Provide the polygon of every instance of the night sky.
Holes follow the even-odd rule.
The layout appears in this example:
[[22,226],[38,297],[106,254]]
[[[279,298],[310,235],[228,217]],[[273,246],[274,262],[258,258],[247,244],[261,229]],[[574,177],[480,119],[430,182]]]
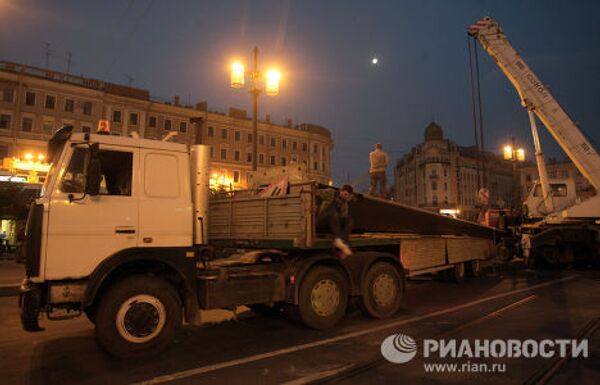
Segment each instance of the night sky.
[[[66,71],[67,51],[72,53],[71,73],[149,89],[154,98],[169,100],[179,94],[185,104],[207,100],[210,110],[226,112],[229,106],[252,109],[248,92],[228,88],[228,67],[232,59],[239,58],[249,64],[253,45],[261,49],[260,64],[264,67],[274,64],[283,70],[281,93],[276,97],[260,97],[260,116],[270,112],[273,120],[283,123],[285,118],[322,125],[330,129],[334,137],[333,178],[338,183],[360,179],[368,173],[368,154],[375,142],[381,142],[394,161],[422,139],[424,128],[433,119],[442,126],[447,137],[462,145],[473,145],[466,28],[484,15],[488,15],[499,21],[510,41],[570,115],[581,127],[597,148],[600,141],[598,121],[600,78],[600,1],[267,1],[171,1],[133,0],[85,2],[81,1],[0,0],[0,59],[39,66],[45,66],[44,42],[48,42],[53,53],[48,65],[53,70]],[[512,134],[528,149],[528,159],[533,153],[527,113],[521,108],[516,91],[488,56],[479,49],[486,149],[498,152]],[[558,147],[544,130],[543,145],[549,155],[562,156]],[[371,64],[372,56],[380,58],[376,67]]]

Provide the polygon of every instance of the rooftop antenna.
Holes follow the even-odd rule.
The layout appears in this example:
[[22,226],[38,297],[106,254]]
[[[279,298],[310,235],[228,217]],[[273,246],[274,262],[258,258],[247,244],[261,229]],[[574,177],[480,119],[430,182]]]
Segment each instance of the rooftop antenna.
[[134,82],[134,78],[130,75],[129,74],[125,74],[123,75],[127,78],[128,82],[128,87],[131,87]]
[[70,52],[66,52],[66,56],[67,56],[66,60],[67,68],[66,73],[69,74],[70,74],[70,69],[72,62],[72,53]]
[[45,68],[48,68],[49,66],[49,62],[50,58],[54,53],[54,51],[50,48],[51,44],[49,42],[43,41],[42,43],[44,48],[45,60]]

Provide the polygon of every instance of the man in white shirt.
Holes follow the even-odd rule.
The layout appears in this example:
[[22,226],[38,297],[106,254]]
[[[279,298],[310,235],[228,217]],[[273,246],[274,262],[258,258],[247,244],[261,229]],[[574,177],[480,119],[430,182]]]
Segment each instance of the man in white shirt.
[[386,170],[389,160],[388,155],[382,149],[382,145],[378,142],[375,146],[375,150],[370,153],[370,184],[369,195],[375,195],[378,182],[380,189],[379,195],[382,199],[386,197],[386,184],[387,180],[386,175]]

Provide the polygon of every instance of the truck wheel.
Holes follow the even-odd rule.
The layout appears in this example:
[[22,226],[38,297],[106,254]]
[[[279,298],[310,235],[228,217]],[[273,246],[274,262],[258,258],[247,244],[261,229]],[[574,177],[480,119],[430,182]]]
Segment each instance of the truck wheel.
[[159,278],[146,276],[133,276],[120,281],[105,293],[99,305],[96,317],[96,337],[100,346],[113,355],[124,358],[141,357],[158,354],[166,348],[173,339],[175,331],[182,325],[182,308],[180,300],[176,292],[171,285]]
[[447,270],[449,279],[454,282],[459,283],[463,281],[465,277],[465,264],[462,262],[458,263],[456,263],[453,268]]
[[371,317],[381,319],[390,317],[398,311],[401,305],[404,291],[404,286],[403,277],[394,266],[389,263],[379,262],[373,265],[366,274],[363,286],[364,290],[360,304],[361,310]]
[[318,266],[311,269],[304,278],[300,288],[299,295],[298,312],[301,319],[307,326],[316,329],[324,329],[332,327],[342,319],[345,313],[348,301],[348,293],[347,284],[345,278],[341,272],[334,268],[323,266]]
[[481,261],[478,259],[470,261],[469,262],[466,267],[467,267],[467,272],[470,277],[476,278],[480,276],[481,274]]

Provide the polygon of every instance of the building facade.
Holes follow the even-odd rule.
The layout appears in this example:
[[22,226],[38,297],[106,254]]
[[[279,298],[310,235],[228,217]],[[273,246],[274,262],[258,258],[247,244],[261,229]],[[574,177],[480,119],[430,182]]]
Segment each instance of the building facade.
[[[55,131],[65,125],[72,125],[76,131],[96,131],[99,120],[109,120],[112,135],[129,135],[135,132],[141,137],[160,140],[171,132],[176,133],[172,140],[188,144],[206,144],[211,146],[212,175],[221,180],[226,180],[232,188],[245,188],[252,161],[252,122],[243,110],[230,109],[228,114],[209,111],[206,102],[190,106],[182,105],[178,96],[170,103],[160,102],[153,99],[147,90],[105,82],[98,80],[0,60],[0,158],[22,159],[26,154],[34,159],[44,159],[47,141]],[[331,172],[331,154],[333,143],[330,132],[325,128],[311,124],[293,125],[290,120],[283,125],[272,123],[268,115],[258,126],[258,170],[295,163],[304,165],[308,177],[323,183],[329,183]]]
[[481,187],[487,187],[490,193],[489,201],[490,205],[506,206],[510,204],[514,178],[511,164],[490,153],[481,154],[473,147],[463,147],[445,138],[441,127],[433,121],[425,128],[424,142],[418,144],[398,161],[395,168],[395,199],[399,202],[437,212],[442,209],[457,210],[462,218],[475,219],[478,213],[478,193]]

